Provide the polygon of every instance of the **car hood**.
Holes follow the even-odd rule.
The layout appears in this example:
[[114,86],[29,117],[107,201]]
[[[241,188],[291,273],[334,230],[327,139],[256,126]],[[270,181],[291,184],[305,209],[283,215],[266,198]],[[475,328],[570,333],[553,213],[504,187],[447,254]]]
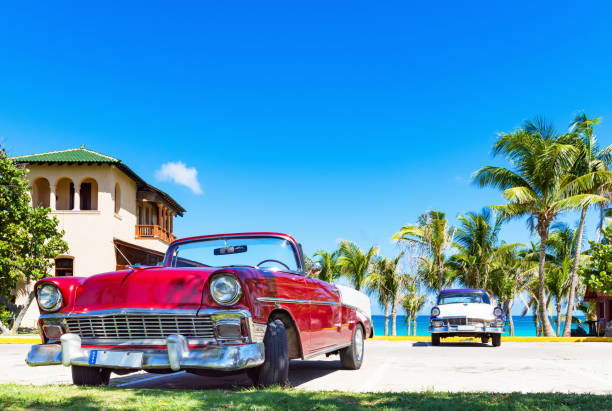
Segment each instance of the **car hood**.
[[190,268],[145,267],[135,269],[95,275],[84,279],[75,291],[74,302],[74,311],[81,312],[122,308],[190,309],[198,309],[202,302],[204,287],[210,275],[219,269],[215,268]]
[[452,304],[446,304],[438,305],[440,312],[438,318],[451,317],[464,317],[484,319],[494,319],[495,317],[493,313],[494,306],[482,303],[454,303]]

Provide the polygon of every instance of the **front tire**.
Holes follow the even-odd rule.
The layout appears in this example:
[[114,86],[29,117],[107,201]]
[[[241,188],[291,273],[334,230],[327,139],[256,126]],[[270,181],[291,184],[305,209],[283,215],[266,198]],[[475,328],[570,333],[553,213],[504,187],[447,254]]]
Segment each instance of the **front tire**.
[[434,346],[439,346],[440,344],[440,335],[438,334],[432,334],[431,337],[431,345]]
[[361,366],[363,361],[364,347],[364,332],[361,325],[356,325],[353,333],[353,337],[350,346],[340,350],[340,358],[342,366],[345,369],[358,370]]
[[281,320],[277,320],[268,321],[266,332],[264,337],[265,357],[265,361],[261,366],[247,369],[247,374],[255,386],[260,387],[266,387],[274,385],[287,386],[288,384],[289,359],[288,352],[288,346],[285,327]]
[[72,365],[71,367],[73,384],[77,386],[95,386],[108,385],[109,383],[111,370],[109,369],[97,367],[90,367],[78,366]]
[[493,334],[492,337],[492,345],[495,347],[499,347],[501,344],[501,334]]
[[484,344],[488,344],[489,342],[489,337],[487,336],[482,336],[481,338],[481,342]]

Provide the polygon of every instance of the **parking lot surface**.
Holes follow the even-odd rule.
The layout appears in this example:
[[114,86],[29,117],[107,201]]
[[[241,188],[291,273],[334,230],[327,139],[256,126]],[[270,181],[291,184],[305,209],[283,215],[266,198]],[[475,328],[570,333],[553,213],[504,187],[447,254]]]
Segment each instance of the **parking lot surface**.
[[[443,343],[437,347],[432,347],[429,343],[406,341],[366,341],[363,367],[358,371],[341,370],[338,356],[322,357],[307,361],[291,361],[290,380],[293,387],[306,390],[332,390],[365,392],[384,391],[425,391],[551,392],[612,394],[612,343],[599,342],[579,343],[555,342],[530,343],[508,342],[497,348],[475,343]],[[0,345],[0,363],[3,367],[0,377],[0,383],[41,384],[62,384],[71,383],[70,369],[62,366],[29,367],[23,362],[30,346],[18,344]],[[142,372],[125,376],[112,375],[111,384],[118,387],[142,388],[207,389],[249,386],[249,380],[243,375],[220,378],[201,377],[183,372],[161,375]]]

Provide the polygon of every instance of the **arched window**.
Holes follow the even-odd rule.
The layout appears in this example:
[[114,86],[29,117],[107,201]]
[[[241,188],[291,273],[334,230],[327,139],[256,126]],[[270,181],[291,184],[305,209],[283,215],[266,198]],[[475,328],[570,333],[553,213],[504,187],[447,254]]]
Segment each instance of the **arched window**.
[[80,210],[98,210],[98,185],[95,179],[90,178],[86,178],[81,182],[80,187]]
[[119,183],[116,183],[115,188],[115,214],[119,214],[121,207],[121,191]]
[[32,203],[33,207],[50,207],[50,185],[48,180],[44,178],[37,178],[32,185]]
[[73,182],[67,178],[61,178],[56,184],[56,210],[74,210],[74,196],[75,190]]
[[73,262],[74,264],[73,258],[68,258],[62,257],[64,258],[55,258],[55,276],[73,276]]

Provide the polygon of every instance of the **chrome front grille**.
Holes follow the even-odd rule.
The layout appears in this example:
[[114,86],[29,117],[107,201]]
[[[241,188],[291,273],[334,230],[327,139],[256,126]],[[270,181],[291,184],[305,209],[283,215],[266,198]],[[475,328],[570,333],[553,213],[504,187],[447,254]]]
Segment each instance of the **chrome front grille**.
[[481,319],[475,319],[462,317],[460,318],[454,318],[442,319],[442,321],[445,321],[447,326],[454,327],[464,325],[471,325],[477,327],[484,327],[489,322]]
[[180,334],[188,338],[200,338],[205,339],[214,338],[214,327],[210,316],[179,315],[171,314],[154,314],[150,315],[136,314],[118,314],[99,316],[78,316],[65,318],[68,332],[76,334],[85,339],[160,339],[172,334]]
[[447,320],[449,325],[449,326],[466,325],[467,325],[467,318],[451,318]]

